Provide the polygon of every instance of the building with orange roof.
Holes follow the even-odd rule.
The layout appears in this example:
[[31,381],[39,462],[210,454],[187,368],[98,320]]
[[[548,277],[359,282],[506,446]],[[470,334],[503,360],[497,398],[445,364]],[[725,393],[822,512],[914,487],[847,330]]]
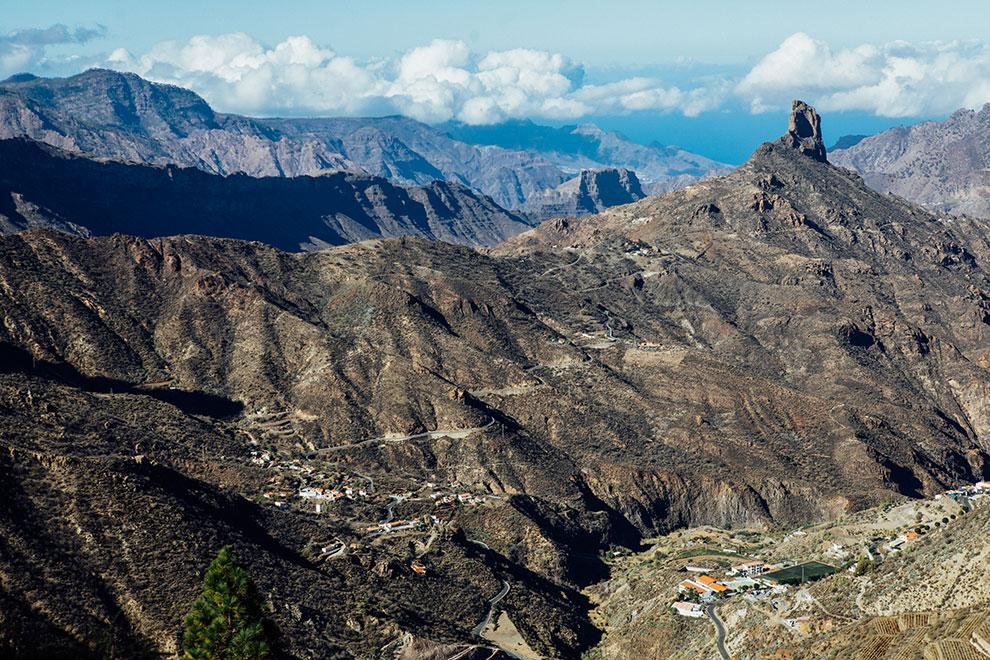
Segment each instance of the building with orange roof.
[[709,588],[710,590],[721,593],[722,592],[727,591],[727,587],[721,584],[713,577],[707,575],[699,576],[698,581]]
[[702,595],[721,593],[728,591],[727,587],[719,583],[713,578],[709,576],[699,576],[698,580],[692,579],[688,579],[681,582],[678,586],[680,591],[688,591],[692,590]]
[[700,594],[706,594],[712,591],[707,586],[694,581],[695,580],[685,580],[680,582],[678,586],[680,591],[690,591],[692,590]]

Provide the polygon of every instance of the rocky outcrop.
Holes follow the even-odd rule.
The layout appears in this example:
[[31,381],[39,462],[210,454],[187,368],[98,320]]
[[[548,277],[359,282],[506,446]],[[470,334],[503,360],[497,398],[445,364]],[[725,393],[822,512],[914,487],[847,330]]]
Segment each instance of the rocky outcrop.
[[788,130],[783,139],[784,143],[819,162],[827,162],[827,155],[821,132],[821,120],[816,110],[804,102],[799,100],[793,101]]
[[585,170],[578,176],[552,190],[546,191],[530,196],[521,210],[535,223],[554,217],[573,217],[600,212],[610,207],[633,202],[643,198],[645,194],[635,173],[624,169],[609,169],[607,170]]
[[375,176],[341,172],[291,178],[211,175],[197,169],[94,161],[23,139],[0,140],[0,231],[10,232],[44,225],[79,235],[104,235],[117,232],[147,237],[181,234],[200,234],[260,241],[288,250],[303,250],[387,236],[415,236],[475,246],[493,245],[531,226],[524,219],[499,207],[492,200],[460,184],[440,181],[417,187],[403,188]]

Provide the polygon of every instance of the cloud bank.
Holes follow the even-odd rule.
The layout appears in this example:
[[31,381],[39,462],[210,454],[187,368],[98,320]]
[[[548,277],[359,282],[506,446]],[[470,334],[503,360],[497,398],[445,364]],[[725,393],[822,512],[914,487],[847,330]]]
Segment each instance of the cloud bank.
[[747,102],[754,113],[777,109],[796,97],[806,98],[824,111],[857,110],[887,117],[907,117],[945,114],[962,107],[976,108],[990,101],[990,44],[980,41],[933,42],[917,44],[901,41],[878,46],[867,44],[847,49],[836,49],[803,33],[796,33],[785,40],[777,49],[763,57],[736,86],[735,93]]
[[868,44],[839,49],[803,33],[794,33],[747,71],[730,71],[674,86],[658,77],[637,76],[603,82],[588,82],[582,65],[559,53],[523,48],[475,54],[463,41],[438,39],[390,58],[362,62],[317,44],[305,36],[294,36],[270,47],[243,33],[195,36],[184,42],[165,41],[138,55],[121,48],[99,55],[50,55],[54,45],[60,53],[107,34],[103,28],[87,29],[56,25],[46,29],[19,30],[0,37],[0,76],[24,70],[77,71],[83,66],[103,66],[194,89],[219,110],[254,115],[356,115],[401,113],[430,123],[455,119],[471,124],[489,124],[516,118],[564,120],[642,112],[675,113],[693,117],[706,111],[747,109],[756,114],[787,109],[792,98],[803,98],[824,111],[859,111],[887,117],[914,117],[947,114],[961,107],[977,108],[990,100],[990,43],[982,41]]
[[82,44],[105,35],[106,29],[102,26],[71,29],[61,23],[40,30],[36,28],[16,30],[0,36],[0,77],[34,68],[43,68],[46,64],[48,47],[69,44]]
[[636,78],[606,85],[584,85],[584,69],[561,54],[529,49],[515,49],[475,55],[463,41],[439,39],[410,50],[395,59],[362,63],[315,44],[307,36],[294,36],[269,48],[244,33],[213,36],[199,35],[184,43],[164,42],[137,57],[122,48],[112,52],[106,64],[115,69],[131,71],[153,80],[191,87],[220,109],[251,114],[336,114],[401,113],[430,123],[455,119],[471,124],[490,124],[514,118],[575,119],[587,115],[643,110],[683,113],[690,116],[717,107],[722,100],[709,89],[682,90],[653,78]]

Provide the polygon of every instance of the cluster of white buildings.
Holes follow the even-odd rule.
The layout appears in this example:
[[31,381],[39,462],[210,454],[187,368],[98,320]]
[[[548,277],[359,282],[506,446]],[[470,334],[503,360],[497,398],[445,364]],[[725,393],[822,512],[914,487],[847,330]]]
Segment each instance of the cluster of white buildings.
[[315,468],[310,465],[294,460],[284,463],[276,463],[272,453],[267,451],[253,450],[251,453],[251,464],[262,467],[271,468],[280,471],[290,471],[301,472],[307,474],[311,474],[315,472]]
[[[735,593],[747,590],[756,595],[768,593],[778,594],[787,592],[788,586],[758,577],[767,572],[782,567],[777,565],[772,565],[759,561],[749,561],[732,567],[727,571],[728,579],[719,580],[707,574],[703,574],[683,580],[678,585],[678,592],[696,595],[703,602],[710,602],[721,596],[730,596]],[[702,605],[685,601],[679,601],[672,604],[673,611],[678,615],[690,617],[699,617],[703,615]],[[692,571],[695,567],[687,566],[685,570]]]
[[973,500],[979,500],[990,495],[990,482],[986,481],[980,481],[971,485],[967,485],[956,489],[950,490],[945,493],[946,496],[956,500],[967,498]]
[[353,500],[367,497],[368,493],[363,489],[355,489],[349,486],[344,487],[342,490],[307,486],[299,489],[297,493],[298,497],[307,500],[318,500],[332,502],[336,500],[345,498]]

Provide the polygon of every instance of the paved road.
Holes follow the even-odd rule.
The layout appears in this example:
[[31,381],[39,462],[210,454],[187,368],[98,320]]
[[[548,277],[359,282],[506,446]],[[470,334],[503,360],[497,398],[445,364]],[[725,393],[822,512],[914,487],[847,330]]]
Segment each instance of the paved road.
[[406,499],[400,496],[392,495],[389,501],[386,505],[386,516],[379,522],[384,523],[391,522],[394,518],[394,507]]
[[469,538],[465,538],[467,542],[477,545],[485,549],[490,551],[491,549],[487,544],[481,541]]
[[459,439],[464,438],[476,432],[486,430],[495,424],[494,418],[490,418],[488,423],[483,426],[464,429],[440,430],[408,435],[388,435],[369,439],[349,444],[324,448],[317,450],[316,454],[324,454],[351,449],[377,443],[396,443],[425,438],[434,439],[444,437]]
[[559,270],[575,265],[583,257],[583,253],[579,253],[577,257],[574,261],[549,268],[539,275],[538,277],[544,277],[550,273]]
[[495,607],[508,593],[510,589],[510,586],[508,582],[503,580],[503,589],[489,601],[489,608],[483,620],[472,630],[472,634],[480,637],[482,633],[490,621]]
[[714,604],[708,604],[704,610],[706,615],[711,619],[715,626],[716,630],[716,644],[719,654],[723,660],[729,660],[730,657],[725,646],[726,632],[724,625],[718,616]]

